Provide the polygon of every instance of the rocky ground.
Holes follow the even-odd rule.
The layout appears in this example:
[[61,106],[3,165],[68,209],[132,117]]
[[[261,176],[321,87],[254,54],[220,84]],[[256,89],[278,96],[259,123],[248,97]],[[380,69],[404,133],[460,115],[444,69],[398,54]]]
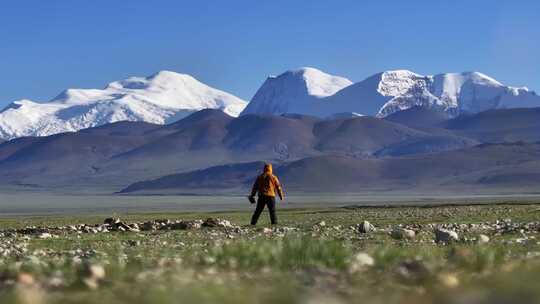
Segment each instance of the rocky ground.
[[246,226],[250,214],[243,212],[217,213],[149,214],[102,217],[13,218],[0,220],[0,303],[203,303],[433,303],[539,303],[540,291],[537,283],[540,276],[540,207],[533,204],[507,204],[499,205],[376,208],[372,207],[311,210],[288,210],[279,212],[281,225],[270,227],[264,217],[258,227]]

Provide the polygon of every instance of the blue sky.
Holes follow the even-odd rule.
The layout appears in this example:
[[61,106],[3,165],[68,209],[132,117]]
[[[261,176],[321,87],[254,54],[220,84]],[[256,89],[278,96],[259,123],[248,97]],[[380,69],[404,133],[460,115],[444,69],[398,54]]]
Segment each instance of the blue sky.
[[464,71],[481,71],[509,85],[524,85],[540,91],[540,1],[338,1],[200,1],[89,1],[20,0],[0,2],[0,106],[22,97],[45,102],[67,87],[101,88],[111,81],[131,76],[145,76],[164,69],[190,74],[210,85],[227,91],[249,100],[266,77],[297,67],[310,66],[357,81],[377,72],[389,69],[408,69],[423,74]]

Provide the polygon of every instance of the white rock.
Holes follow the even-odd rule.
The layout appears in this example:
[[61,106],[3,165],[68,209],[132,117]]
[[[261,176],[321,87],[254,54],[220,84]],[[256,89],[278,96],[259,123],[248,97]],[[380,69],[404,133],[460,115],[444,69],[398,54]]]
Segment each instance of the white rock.
[[435,231],[435,242],[438,243],[450,243],[450,242],[459,240],[459,236],[458,235],[455,231],[447,230],[448,229],[437,228]]
[[375,227],[371,223],[367,221],[363,221],[358,227],[359,232],[363,233],[367,233],[375,231]]
[[391,235],[394,239],[414,239],[416,235],[415,231],[412,230],[399,227],[397,227],[392,230]]
[[490,239],[487,235],[483,234],[480,234],[477,239],[477,242],[481,244],[489,243]]
[[375,263],[374,259],[368,254],[364,252],[358,252],[353,258],[351,262],[349,270],[354,273],[354,272],[358,272],[364,270],[369,267],[373,266]]
[[52,234],[48,233],[44,233],[46,232],[42,233],[38,236],[38,238],[43,239],[48,239],[53,237]]
[[265,227],[263,227],[261,232],[264,234],[269,234],[273,232],[272,229]]
[[92,265],[88,265],[86,270],[87,272],[87,276],[94,279],[99,280],[100,280],[104,279],[106,274],[103,266],[98,264],[90,264]]

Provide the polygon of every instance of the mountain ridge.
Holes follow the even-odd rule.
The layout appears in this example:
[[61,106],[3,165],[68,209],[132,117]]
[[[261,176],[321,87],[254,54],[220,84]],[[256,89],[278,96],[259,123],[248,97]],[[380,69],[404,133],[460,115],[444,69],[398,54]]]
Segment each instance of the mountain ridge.
[[25,99],[13,102],[0,111],[0,138],[11,139],[23,136],[44,136],[65,132],[70,132],[118,121],[143,121],[156,124],[168,124],[179,120],[194,112],[204,109],[218,109],[233,117],[254,114],[272,115],[297,114],[331,119],[370,116],[384,118],[396,113],[418,107],[440,112],[450,117],[483,112],[487,110],[540,106],[540,96],[525,87],[506,86],[494,79],[479,72],[446,73],[426,76],[407,70],[391,70],[377,73],[359,82],[354,83],[346,78],[325,73],[315,68],[304,67],[294,70],[289,70],[277,76],[268,77],[249,103],[223,91],[209,87],[189,75],[168,71],[161,71],[146,77],[133,77],[109,83],[102,89],[66,89],[47,103],[39,103]]
[[[517,190],[533,193],[537,190],[536,186],[540,178],[540,142],[526,143],[483,144],[459,150],[443,152],[424,156],[413,155],[401,157],[376,159],[362,159],[341,155],[327,155],[311,157],[276,165],[275,170],[286,190],[295,193],[344,193],[374,191],[383,191],[387,193],[393,191],[448,191],[468,189],[477,193],[510,193]],[[247,162],[212,167],[205,169],[170,175],[151,180],[136,182],[121,190],[120,193],[136,193],[140,194],[196,192],[217,193],[232,191],[236,193],[247,192],[251,183],[262,166],[262,162]],[[339,172],[330,178],[328,172]]]
[[[176,122],[166,125],[123,121],[82,130],[43,137],[22,137],[0,144],[0,187],[15,187],[27,184],[37,185],[33,189],[103,189],[108,193],[117,191],[132,183],[172,174],[194,171],[216,166],[246,162],[270,161],[276,163],[291,163],[303,159],[324,156],[336,156],[359,160],[372,160],[367,164],[376,164],[385,159],[433,159],[433,155],[446,153],[448,161],[453,161],[451,155],[464,155],[460,151],[491,142],[513,142],[518,140],[528,143],[540,141],[539,108],[527,109],[500,109],[446,120],[439,112],[418,108],[399,112],[385,119],[366,116],[328,119],[296,114],[288,114],[283,116],[250,114],[234,118],[219,110],[207,109],[196,112]],[[513,156],[510,148],[499,156],[500,161],[509,161]],[[326,172],[334,176],[340,172]],[[325,174],[314,170],[312,174]]]
[[[340,113],[353,113],[383,118],[396,112],[419,106],[443,111],[454,117],[466,113],[476,113],[491,109],[500,108],[535,107],[540,106],[540,98],[535,92],[523,87],[506,86],[494,79],[480,72],[445,73],[425,76],[406,70],[389,70],[372,75],[361,81],[344,86],[332,94],[317,96],[306,94],[301,85],[293,81],[287,82],[287,75],[293,72],[288,71],[273,79],[280,79],[279,92],[266,81],[257,92],[241,115],[252,113],[280,115],[286,113],[294,113],[312,115],[323,117],[331,116]],[[311,82],[319,81],[317,77],[313,77]],[[303,75],[309,78],[310,74]],[[304,94],[298,94],[298,90]],[[322,82],[320,86],[326,85]]]
[[147,77],[131,77],[123,80],[111,82],[102,89],[68,89],[63,91],[51,100],[45,103],[39,103],[28,100],[13,101],[0,112],[0,137],[8,139],[24,136],[43,136],[66,132],[71,132],[118,121],[142,121],[159,124],[163,124],[175,121],[199,110],[209,108],[219,109],[230,115],[236,116],[245,108],[246,102],[233,95],[206,85],[189,75],[168,71],[161,71]]

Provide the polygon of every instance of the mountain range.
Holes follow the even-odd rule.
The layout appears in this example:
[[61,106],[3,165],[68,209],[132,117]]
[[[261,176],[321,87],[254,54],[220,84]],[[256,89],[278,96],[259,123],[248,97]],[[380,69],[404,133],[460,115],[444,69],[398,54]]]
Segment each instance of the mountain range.
[[[329,155],[306,158],[277,166],[276,171],[287,191],[294,193],[410,193],[428,195],[435,195],[439,193],[484,194],[538,193],[538,183],[540,179],[540,143],[504,143],[499,144],[484,144],[460,150],[423,155],[415,155],[391,158],[373,159],[365,159],[342,155]],[[248,189],[263,165],[262,161],[220,166],[216,166],[201,170],[169,175],[156,179],[134,183],[121,191],[123,193],[156,194],[201,193],[221,193],[225,192],[248,193]]]
[[103,89],[68,89],[49,102],[39,103],[26,100],[13,102],[0,112],[0,188],[43,191],[121,193],[195,193],[244,192],[263,162],[272,161],[290,192],[313,192],[418,191],[434,193],[439,191],[500,192],[534,192],[540,179],[540,97],[526,88],[509,87],[479,72],[453,73],[425,76],[403,70],[381,72],[356,83],[342,77],[327,74],[314,68],[300,68],[267,79],[249,103],[231,94],[210,87],[187,75],[163,71],[148,77],[134,77],[110,83]]
[[67,89],[49,102],[40,103],[26,100],[12,102],[0,112],[0,138],[7,140],[24,136],[43,136],[74,131],[120,121],[140,121],[155,124],[169,124],[201,109],[218,109],[232,116],[255,114],[277,115],[288,114],[298,114],[326,118],[347,118],[365,115],[382,118],[394,113],[416,107],[432,109],[452,117],[482,112],[490,109],[536,107],[540,106],[540,97],[526,88],[506,86],[482,73],[474,72],[440,74],[432,76],[424,76],[405,70],[387,71],[373,75],[362,81],[354,83],[346,78],[327,74],[314,68],[303,68],[286,72],[276,77],[270,77],[263,83],[249,103],[233,95],[206,85],[188,75],[163,70],[149,77],[134,77],[110,83],[103,89]]
[[263,161],[270,161],[275,164],[289,191],[349,191],[446,191],[468,187],[480,191],[533,191],[540,180],[538,173],[540,130],[540,108],[496,109],[473,114],[463,114],[452,119],[447,112],[423,107],[414,107],[380,118],[365,116],[326,118],[295,114],[273,115],[249,114],[233,117],[220,110],[210,109],[201,110],[170,124],[163,125],[140,122],[123,121],[71,132],[41,137],[21,137],[0,144],[0,187],[41,191],[95,192],[108,193],[120,191],[124,193],[210,193],[222,191],[243,192]]
[[524,87],[520,88],[506,86],[484,74],[478,72],[448,73],[431,76],[424,76],[405,70],[384,71],[354,84],[341,77],[326,74],[313,68],[303,68],[298,70],[286,72],[276,77],[269,77],[257,92],[242,114],[274,114],[295,113],[325,117],[333,114],[346,113],[384,117],[396,112],[418,106],[443,111],[454,117],[466,113],[476,113],[492,109],[505,108],[540,107],[540,96]]
[[246,104],[243,100],[231,94],[215,89],[204,84],[189,75],[166,71],[162,71],[148,77],[133,77],[123,80],[109,83],[104,89],[67,89],[47,103],[39,103],[28,100],[23,100],[12,102],[0,112],[0,138],[9,139],[24,136],[45,136],[65,132],[69,132],[119,121],[141,121],[158,124],[164,124],[176,121],[196,111],[208,108],[219,109],[231,115],[236,116],[242,111]]

